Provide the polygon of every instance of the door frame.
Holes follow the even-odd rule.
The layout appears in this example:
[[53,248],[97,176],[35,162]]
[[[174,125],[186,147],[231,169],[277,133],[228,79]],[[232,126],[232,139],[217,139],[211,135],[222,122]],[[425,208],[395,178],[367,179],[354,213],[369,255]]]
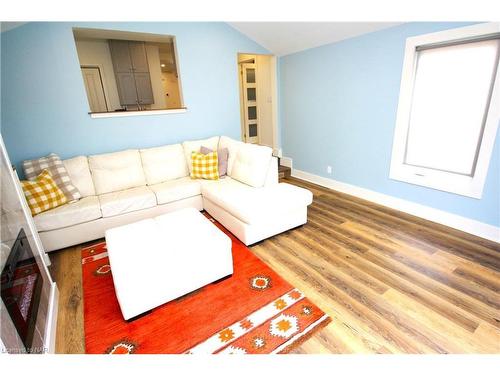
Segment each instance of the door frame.
[[[104,71],[102,64],[82,64],[84,65],[80,65],[80,71],[85,68],[90,69],[97,69],[98,71],[101,84],[103,90],[104,98],[107,110],[109,113],[111,106],[109,101],[109,97],[107,89],[105,82]],[[89,106],[90,108],[90,103]]]
[[[281,150],[278,138],[278,94],[277,71],[277,56],[270,54],[262,54],[254,53],[238,52],[236,58],[237,73],[239,90],[240,122],[240,137],[241,141],[245,142],[245,118],[243,96],[242,77],[240,73],[240,65],[239,59],[240,55],[265,56],[270,57],[271,71],[271,77],[272,119],[272,146],[274,155],[281,155]],[[256,75],[258,78],[258,67],[256,64]],[[259,111],[259,106],[256,110]]]

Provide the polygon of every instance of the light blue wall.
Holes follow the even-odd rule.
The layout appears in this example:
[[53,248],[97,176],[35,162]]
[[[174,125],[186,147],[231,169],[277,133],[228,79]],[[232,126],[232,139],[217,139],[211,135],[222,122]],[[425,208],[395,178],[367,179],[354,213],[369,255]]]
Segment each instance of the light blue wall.
[[[332,44],[285,56],[280,59],[280,83],[281,133],[284,155],[293,158],[294,168],[428,206],[497,226],[500,226],[500,147],[498,134],[482,199],[474,199],[388,179],[405,43],[407,37],[461,26],[465,23],[413,23],[399,26]],[[333,176],[326,173],[326,165],[333,166]]]
[[[240,139],[240,118],[237,52],[258,53],[269,53],[265,49],[224,23],[139,23],[31,23],[1,34],[1,132],[12,162],[18,165],[22,160],[55,152],[64,158],[82,154],[107,152],[129,148],[146,147],[223,134]],[[88,113],[88,104],[80,71],[72,30],[76,26],[175,35],[176,39],[183,93],[188,112],[183,114],[97,119],[91,119]]]
[[[57,151],[63,158],[81,154],[89,154],[119,150],[130,147],[146,147],[223,134],[236,138],[240,138],[240,121],[236,57],[237,52],[269,53],[264,49],[224,23],[32,23],[1,34],[1,131],[11,159],[17,165],[25,159]],[[334,179],[464,216],[494,225],[500,225],[500,149],[498,135],[482,201],[390,180],[388,176],[405,41],[406,37],[464,25],[453,23],[415,23],[400,26],[280,58],[278,77],[280,84],[279,106],[280,136],[285,155],[292,157],[296,168],[327,177],[325,165],[332,165]],[[75,26],[168,34],[176,35],[184,99],[188,112],[183,114],[104,119],[91,119],[87,113],[88,106],[71,29]]]

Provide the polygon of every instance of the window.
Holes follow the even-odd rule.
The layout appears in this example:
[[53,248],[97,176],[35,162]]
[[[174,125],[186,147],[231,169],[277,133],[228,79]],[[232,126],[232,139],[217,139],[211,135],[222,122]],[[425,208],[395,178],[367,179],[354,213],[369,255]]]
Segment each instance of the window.
[[108,117],[110,113],[116,115],[139,114],[149,114],[167,110],[183,110],[182,94],[177,62],[175,40],[175,36],[108,30],[74,28],[73,32],[81,70],[83,81],[89,105],[90,114],[94,117]]
[[391,165],[390,178],[476,198],[481,197],[500,117],[500,73],[499,67],[500,45],[500,23],[478,25],[414,37],[407,39]]

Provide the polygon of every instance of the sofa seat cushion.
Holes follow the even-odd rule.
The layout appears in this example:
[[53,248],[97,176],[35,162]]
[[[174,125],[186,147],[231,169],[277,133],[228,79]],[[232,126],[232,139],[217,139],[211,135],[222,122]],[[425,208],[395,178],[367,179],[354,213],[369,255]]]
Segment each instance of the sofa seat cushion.
[[198,180],[194,180],[189,177],[181,178],[150,186],[150,189],[155,193],[158,204],[166,204],[172,202],[177,201],[199,195],[201,194],[201,185]]
[[34,217],[34,221],[38,231],[48,231],[71,226],[95,220],[102,217],[98,196],[88,196],[73,203],[64,205],[42,213]]
[[223,180],[217,184],[202,184],[202,196],[222,208],[240,220],[248,224],[267,222],[272,221],[274,217],[281,216],[287,212],[296,210],[298,208],[306,206],[312,203],[312,193],[308,190],[284,183],[281,183],[261,188],[254,188],[233,179]]
[[144,186],[115,192],[99,195],[99,200],[103,217],[109,217],[124,214],[129,212],[136,211],[153,207],[157,204],[155,193],[149,188]]

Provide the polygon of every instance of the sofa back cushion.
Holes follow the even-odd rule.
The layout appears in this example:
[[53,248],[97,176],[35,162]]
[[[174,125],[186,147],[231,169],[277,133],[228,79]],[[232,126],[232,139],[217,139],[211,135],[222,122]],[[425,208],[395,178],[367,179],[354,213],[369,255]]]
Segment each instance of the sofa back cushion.
[[250,186],[257,187],[261,187],[264,185],[272,156],[272,149],[266,146],[262,146],[250,144],[244,144],[239,147],[236,157],[232,166],[231,177]]
[[232,171],[235,159],[238,153],[239,148],[245,143],[243,142],[234,140],[234,139],[225,136],[221,136],[219,143],[219,149],[228,148],[228,158],[227,175],[232,177]]
[[193,172],[192,171],[191,158],[191,154],[193,151],[200,152],[200,148],[203,146],[207,148],[211,149],[215,151],[218,149],[219,139],[218,135],[213,137],[201,140],[190,141],[186,141],[181,145],[183,145],[185,158],[188,163],[189,173]]
[[139,150],[127,150],[119,152],[89,156],[88,158],[96,193],[98,195],[146,185],[146,182],[142,166]]
[[147,184],[151,185],[188,176],[189,174],[188,165],[184,154],[184,150],[181,144],[177,144],[173,145],[170,145],[139,150],[142,161],[143,168]]
[[73,184],[78,190],[83,198],[96,195],[94,186],[88,162],[88,158],[85,156],[79,156],[69,159],[63,160],[63,163],[66,169]]

